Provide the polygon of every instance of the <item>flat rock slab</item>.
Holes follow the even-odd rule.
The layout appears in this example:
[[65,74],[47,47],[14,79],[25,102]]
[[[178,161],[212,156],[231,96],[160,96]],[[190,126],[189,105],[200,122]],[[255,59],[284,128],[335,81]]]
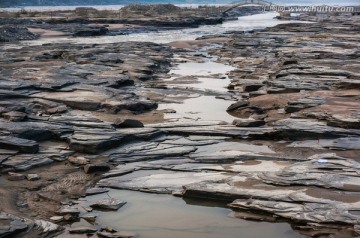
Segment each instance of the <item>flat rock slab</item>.
[[26,230],[27,228],[28,230],[28,225],[24,220],[24,219],[8,214],[1,212],[0,213],[0,237],[13,237],[18,233]]
[[69,233],[72,234],[92,234],[98,231],[97,230],[97,229],[90,227],[82,226],[78,226],[80,227],[73,227],[69,229]]
[[109,191],[110,190],[106,188],[102,188],[96,187],[94,188],[88,188],[86,191],[86,195],[93,195],[98,194],[105,193]]
[[35,220],[35,224],[40,228],[42,229],[43,233],[49,233],[59,231],[63,228],[61,227],[60,226],[48,221],[40,220]]
[[121,201],[114,198],[107,198],[100,200],[93,203],[89,206],[95,209],[111,210],[115,211],[117,210],[126,204],[126,202],[125,201]]
[[244,209],[259,210],[271,213],[283,218],[290,219],[296,221],[306,222],[327,223],[331,222],[334,223],[343,222],[350,224],[357,224],[357,220],[360,216],[353,215],[348,212],[350,208],[345,205],[347,204],[338,203],[340,204],[332,204],[310,203],[300,204],[285,202],[259,200],[253,199],[250,201],[236,200],[230,204],[230,207],[237,209]]
[[56,214],[64,216],[65,215],[79,216],[80,212],[78,208],[69,206],[65,206],[61,208],[57,211],[56,210]]
[[199,173],[189,172],[171,172],[167,173],[154,171],[154,174],[146,176],[140,176],[136,177],[136,172],[134,172],[135,177],[131,179],[121,178],[111,178],[103,179],[97,184],[100,186],[112,188],[125,189],[144,191],[152,192],[157,193],[171,193],[174,191],[182,190],[182,187],[185,185],[197,182],[206,181],[217,181],[230,177],[224,173],[218,172]]
[[66,136],[73,133],[73,127],[66,125],[62,124],[58,124],[46,122],[33,121],[15,122],[11,122],[5,121],[0,119],[0,131],[6,131],[12,134],[13,136],[29,140],[39,141],[53,139],[60,139],[64,136]]
[[1,164],[5,167],[7,167],[12,168],[17,171],[23,171],[28,170],[35,167],[38,167],[50,164],[54,162],[55,161],[49,158],[49,157],[45,155],[35,154],[34,155],[30,154],[20,154],[15,156],[9,157],[6,161]]
[[332,139],[328,139],[312,140],[298,141],[291,143],[288,147],[309,148],[319,149],[324,148],[328,148],[334,150],[360,150],[360,138],[358,137],[347,137],[345,138]]
[[265,121],[261,120],[247,119],[235,119],[232,124],[238,127],[256,127],[265,125]]
[[39,149],[39,146],[37,142],[32,140],[23,139],[15,137],[9,136],[0,136],[0,147],[3,149],[17,150],[22,152],[29,153],[37,153]]
[[105,232],[97,232],[97,235],[101,238],[131,238],[136,237],[136,234],[135,234],[131,232],[117,232],[113,233]]
[[285,137],[297,140],[301,138],[319,138],[317,139],[324,138],[338,138],[350,136],[356,137],[360,136],[360,130],[354,129],[346,129],[328,126],[327,126],[325,122],[321,122],[316,120],[306,119],[284,119],[278,121],[273,124],[275,130],[271,134],[276,137],[282,138]]
[[[331,154],[319,154],[309,157],[307,161],[294,163],[285,167],[280,171],[274,172],[264,172],[259,174],[258,177],[265,183],[276,185],[297,185],[314,186],[328,188],[334,188],[345,191],[354,192],[360,192],[360,179],[358,176],[358,172],[360,168],[360,163],[340,157],[330,153]],[[325,174],[324,170],[328,171]]]
[[158,130],[151,128],[136,128],[116,130],[114,129],[110,130],[98,129],[95,128],[91,130],[77,130],[70,140],[70,148],[75,151],[81,152],[92,153],[99,153],[103,151],[108,150],[112,148],[117,147],[129,140],[142,139],[146,140],[160,135],[163,133]]
[[90,223],[94,223],[96,220],[97,215],[91,214],[85,214],[79,217]]
[[284,108],[287,113],[291,113],[299,111],[306,108],[315,107],[323,104],[326,102],[324,98],[320,97],[307,97],[305,98],[300,99],[293,101],[289,101],[285,108]]

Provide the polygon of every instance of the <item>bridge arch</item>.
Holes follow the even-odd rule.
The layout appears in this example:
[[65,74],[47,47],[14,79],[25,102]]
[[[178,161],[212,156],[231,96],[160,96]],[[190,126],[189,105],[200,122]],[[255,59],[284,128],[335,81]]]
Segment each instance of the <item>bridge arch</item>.
[[250,5],[265,6],[272,6],[276,5],[272,3],[267,1],[261,0],[243,0],[241,1],[230,6],[228,6],[230,7],[224,10],[226,11],[223,11],[223,15],[224,14],[238,7]]

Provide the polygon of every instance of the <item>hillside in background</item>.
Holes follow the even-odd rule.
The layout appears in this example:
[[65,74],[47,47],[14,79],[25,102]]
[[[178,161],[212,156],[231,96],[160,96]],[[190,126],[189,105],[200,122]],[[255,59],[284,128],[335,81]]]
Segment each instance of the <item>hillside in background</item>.
[[[117,5],[140,4],[156,4],[160,3],[183,4],[224,4],[233,3],[241,0],[61,0],[63,1],[55,0],[0,0],[0,8],[13,7],[38,6],[71,6],[98,5]],[[291,0],[287,1],[279,0],[267,0],[273,3],[283,5],[285,1],[286,4],[307,5],[320,5],[324,4],[329,5],[359,5],[359,0],[346,0],[342,1],[334,0]]]
[[228,3],[231,1],[215,0],[186,0],[188,1],[180,0],[141,0],[143,1],[135,0],[61,0],[63,1],[55,0],[0,0],[0,7],[4,8],[5,7],[10,7],[33,6],[65,6],[88,5],[123,5],[141,3],[146,3],[150,4],[157,3],[163,3],[184,4],[205,4]]

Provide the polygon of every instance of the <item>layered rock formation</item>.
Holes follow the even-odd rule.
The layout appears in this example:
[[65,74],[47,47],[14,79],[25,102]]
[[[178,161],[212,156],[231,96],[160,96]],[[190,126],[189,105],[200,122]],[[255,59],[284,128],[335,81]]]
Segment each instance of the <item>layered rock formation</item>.
[[[359,188],[359,95],[359,18],[355,16],[347,18],[332,16],[329,20],[308,24],[296,23],[281,25],[253,33],[234,34],[226,44],[208,49],[209,53],[219,56],[219,60],[237,68],[228,74],[232,81],[227,92],[207,91],[189,87],[174,86],[165,74],[169,69],[174,50],[186,60],[204,60],[195,49],[172,49],[167,46],[150,43],[125,43],[86,45],[66,44],[52,44],[14,49],[1,49],[0,108],[0,170],[5,176],[0,177],[1,208],[6,211],[0,214],[1,223],[0,236],[10,236],[34,227],[31,232],[42,237],[58,235],[62,228],[52,222],[63,225],[80,220],[93,221],[97,218],[91,213],[92,207],[99,208],[121,209],[125,202],[110,198],[87,204],[85,200],[76,200],[82,196],[105,193],[111,188],[170,194],[179,196],[226,201],[239,218],[270,221],[285,220],[293,223],[293,227],[304,235],[315,237],[355,237],[359,230],[360,193]],[[142,116],[154,117],[164,111],[153,112],[161,102],[178,102],[202,94],[227,100],[229,113],[237,117],[233,124],[211,120],[150,120],[146,123],[124,124],[125,119],[138,119]],[[93,225],[72,227],[66,231],[73,234],[112,234]],[[182,83],[194,80],[190,77],[179,77]],[[8,215],[19,211],[24,217]],[[16,204],[9,202],[15,197],[12,193],[17,193]]]

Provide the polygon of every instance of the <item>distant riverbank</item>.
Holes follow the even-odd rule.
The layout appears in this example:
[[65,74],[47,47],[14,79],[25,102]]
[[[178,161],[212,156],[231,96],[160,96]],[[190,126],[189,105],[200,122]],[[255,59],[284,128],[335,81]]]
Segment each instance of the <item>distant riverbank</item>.
[[[118,1],[114,0],[108,1],[102,1],[98,4],[96,4],[96,1],[63,1],[59,4],[60,3],[54,3],[51,1],[37,1],[39,0],[19,1],[14,0],[10,1],[6,0],[0,3],[0,11],[18,11],[22,9],[33,11],[50,11],[69,10],[73,10],[78,7],[82,7],[85,6],[89,7],[93,7],[100,10],[116,10],[120,9],[124,6],[131,4],[135,3],[131,1]],[[176,5],[180,7],[197,7],[200,5],[206,5],[217,6],[226,5],[234,3],[239,1],[201,1],[203,0],[195,1],[180,1],[172,0],[174,1],[149,0],[144,0],[142,1],[136,1],[136,4],[156,4],[158,3],[163,4],[170,3]],[[272,0],[271,2],[275,4],[284,5],[330,5],[351,6],[355,6],[359,5],[359,0],[350,0],[338,2],[339,1],[328,1],[322,0],[318,1],[310,0],[293,0],[284,2],[280,0]]]

